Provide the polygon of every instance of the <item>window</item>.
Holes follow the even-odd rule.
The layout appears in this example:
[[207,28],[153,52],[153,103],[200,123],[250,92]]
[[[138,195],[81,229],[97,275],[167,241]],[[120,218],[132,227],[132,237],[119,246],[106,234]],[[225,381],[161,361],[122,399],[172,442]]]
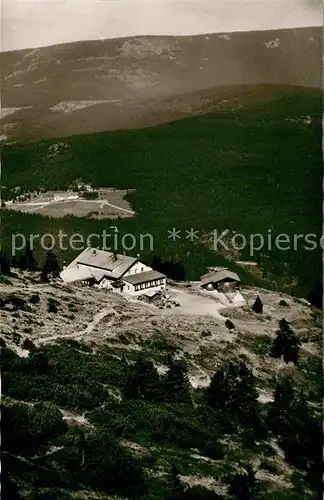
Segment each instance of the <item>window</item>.
[[141,267],[141,272],[144,272],[144,267]]

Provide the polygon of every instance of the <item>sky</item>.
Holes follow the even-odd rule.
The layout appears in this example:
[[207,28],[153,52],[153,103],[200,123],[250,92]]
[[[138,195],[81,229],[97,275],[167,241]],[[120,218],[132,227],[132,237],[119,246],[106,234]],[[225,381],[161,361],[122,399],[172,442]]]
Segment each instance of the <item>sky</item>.
[[271,0],[237,0],[91,0],[1,0],[1,51],[38,47],[71,41],[143,35],[188,35],[209,33],[274,29],[307,26],[317,26],[323,24],[322,0],[286,0],[278,2]]

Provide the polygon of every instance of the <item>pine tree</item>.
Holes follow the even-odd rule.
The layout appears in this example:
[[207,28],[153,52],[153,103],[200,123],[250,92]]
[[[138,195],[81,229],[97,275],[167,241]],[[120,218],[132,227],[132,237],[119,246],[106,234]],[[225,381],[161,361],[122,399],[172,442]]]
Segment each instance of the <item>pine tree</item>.
[[228,330],[232,330],[235,329],[235,326],[231,320],[227,319],[225,322],[225,325]]
[[168,365],[169,363],[169,370],[166,375],[164,380],[165,394],[165,400],[171,403],[177,402],[184,403],[191,403],[190,386],[186,367],[184,363],[180,360],[174,360],[170,359]]
[[279,321],[279,329],[276,333],[276,337],[274,341],[272,346],[270,355],[275,358],[280,358],[283,356],[285,363],[292,362],[296,365],[298,363],[298,359],[300,346],[300,341],[295,333],[291,328],[288,322],[284,318]]
[[155,367],[152,361],[146,359],[142,356],[139,356],[134,366],[130,367],[130,371],[124,388],[124,394],[127,399],[142,399],[152,401],[161,401],[163,397],[162,390],[162,383]]
[[256,496],[258,492],[259,486],[255,476],[255,473],[251,466],[247,466],[247,473],[243,474],[236,474],[230,484],[229,493],[233,496],[238,500],[253,500]]
[[289,424],[288,425],[287,419],[291,410],[295,396],[295,393],[293,389],[292,383],[290,378],[286,377],[278,382],[275,389],[274,400],[269,411],[268,416],[268,422],[270,427],[275,433],[279,434],[283,433]]
[[45,262],[42,271],[42,278],[47,281],[48,279],[52,278],[56,278],[59,276],[60,272],[60,267],[58,261],[58,260],[55,254],[49,251],[48,253],[47,251]]
[[240,424],[247,428],[255,429],[260,427],[257,408],[257,394],[254,377],[251,371],[243,361],[238,364],[231,363],[220,368],[215,374],[206,392],[206,403],[215,410],[221,413],[224,417],[231,425]]
[[256,313],[261,314],[263,311],[263,304],[259,295],[258,295],[252,307],[252,310]]
[[321,281],[317,281],[313,286],[310,291],[307,298],[310,303],[316,307],[320,309],[323,309],[323,284],[322,279]]
[[40,349],[34,350],[34,349],[29,352],[29,356],[28,358],[30,366],[32,371],[39,375],[47,374],[50,370],[50,366],[48,356],[44,350]]
[[25,249],[25,254],[27,269],[31,271],[34,271],[38,269],[37,262],[35,258],[32,250],[29,243],[27,243]]
[[172,468],[170,478],[168,491],[166,496],[166,500],[185,500],[184,487],[183,487],[179,477],[179,470],[177,466],[173,465]]
[[10,261],[6,254],[2,253],[0,255],[0,273],[1,275],[10,274]]

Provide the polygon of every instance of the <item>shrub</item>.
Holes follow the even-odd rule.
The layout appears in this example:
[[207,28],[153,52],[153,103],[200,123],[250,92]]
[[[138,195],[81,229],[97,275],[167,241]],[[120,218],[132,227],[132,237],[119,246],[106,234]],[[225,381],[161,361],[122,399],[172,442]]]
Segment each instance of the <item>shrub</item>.
[[22,298],[13,294],[8,296],[8,300],[16,310],[20,310],[27,311],[29,310],[28,306],[25,300]]
[[204,487],[199,485],[200,486],[194,486],[189,488],[185,491],[183,496],[183,500],[222,500],[223,497],[208,489]]
[[259,295],[258,295],[252,307],[252,309],[255,313],[260,314],[263,312],[263,304]]
[[48,313],[57,313],[58,309],[57,307],[58,303],[58,302],[51,298],[49,298],[48,301]]
[[23,404],[2,405],[2,424],[3,448],[8,452],[26,455],[34,454],[39,447],[48,443],[51,438],[67,431],[67,425],[63,420],[61,412],[55,407],[48,403],[36,403],[33,408]]
[[38,294],[34,294],[30,297],[30,301],[32,304],[36,304],[40,302],[40,296]]
[[135,461],[115,439],[106,431],[101,430],[92,432],[85,434],[83,430],[76,429],[67,436],[66,446],[56,454],[56,459],[62,467],[69,471],[76,480],[89,487],[94,489],[112,494],[126,495],[140,494],[143,489],[144,481],[143,472]]
[[230,485],[229,492],[232,495],[238,500],[251,500],[255,498],[258,492],[259,486],[255,476],[255,473],[251,467],[249,466],[246,474],[236,474],[232,480]]
[[15,332],[13,333],[12,334],[13,342],[17,345],[19,345],[22,337],[19,333]]
[[235,326],[231,320],[227,319],[225,323],[226,328],[230,330],[236,329],[235,328]]
[[27,338],[27,339],[24,340],[22,345],[23,349],[30,350],[35,349],[35,345],[31,340]]
[[80,193],[80,197],[82,198],[91,200],[92,199],[97,199],[99,198],[99,194],[98,191],[84,191]]

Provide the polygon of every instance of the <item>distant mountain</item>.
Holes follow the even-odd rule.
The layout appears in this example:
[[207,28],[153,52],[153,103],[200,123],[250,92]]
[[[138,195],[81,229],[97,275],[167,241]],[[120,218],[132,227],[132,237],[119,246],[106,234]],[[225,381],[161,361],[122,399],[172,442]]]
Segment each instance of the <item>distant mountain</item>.
[[321,28],[316,27],[281,30],[177,37],[145,36],[97,41],[87,41],[2,53],[1,61],[2,114],[0,122],[1,141],[72,135],[81,133],[147,126],[208,110],[228,97],[233,98],[251,91],[252,86],[259,84],[288,86],[321,87],[321,61],[322,51]]

